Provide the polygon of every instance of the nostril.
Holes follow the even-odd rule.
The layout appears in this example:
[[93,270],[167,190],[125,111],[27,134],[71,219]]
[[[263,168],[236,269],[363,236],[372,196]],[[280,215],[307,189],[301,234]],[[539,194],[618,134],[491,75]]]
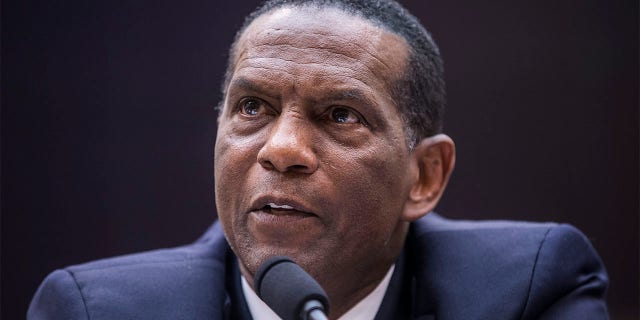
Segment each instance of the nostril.
[[262,159],[264,160],[259,160],[260,165],[266,169],[275,169],[275,168],[274,164],[269,161],[270,160],[266,160]]
[[302,165],[294,165],[290,166],[286,169],[293,171],[306,171],[308,168],[306,166]]

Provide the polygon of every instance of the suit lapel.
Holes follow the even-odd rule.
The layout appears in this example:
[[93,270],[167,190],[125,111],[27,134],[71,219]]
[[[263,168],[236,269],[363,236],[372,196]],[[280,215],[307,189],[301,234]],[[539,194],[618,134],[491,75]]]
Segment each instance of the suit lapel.
[[224,311],[225,311],[224,319],[231,320],[253,320],[244,296],[241,283],[241,277],[237,260],[234,254],[229,249],[226,259],[226,270],[225,285],[227,298],[226,298]]
[[396,262],[396,266],[388,287],[379,310],[376,315],[375,320],[398,320],[402,319],[421,320],[436,320],[435,316],[430,312],[424,310],[432,310],[429,306],[425,305],[423,301],[416,301],[414,296],[415,292],[415,274],[413,269],[412,252],[412,247],[409,241],[408,241],[403,252]]

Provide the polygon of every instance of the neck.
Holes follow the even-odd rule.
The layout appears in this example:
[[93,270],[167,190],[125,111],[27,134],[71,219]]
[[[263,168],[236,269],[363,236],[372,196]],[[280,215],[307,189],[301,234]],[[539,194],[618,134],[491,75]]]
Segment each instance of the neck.
[[376,259],[372,259],[369,263],[364,263],[351,269],[347,272],[337,270],[321,279],[317,279],[328,295],[331,305],[329,319],[337,319],[348,311],[373,291],[385,276],[390,268],[401,254],[408,229],[408,224],[399,226],[403,231],[395,233],[397,237],[391,238],[387,246]]

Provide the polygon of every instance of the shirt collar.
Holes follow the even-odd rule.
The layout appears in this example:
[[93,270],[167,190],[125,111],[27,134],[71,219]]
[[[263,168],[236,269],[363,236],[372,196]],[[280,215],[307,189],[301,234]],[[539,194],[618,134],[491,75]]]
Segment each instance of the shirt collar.
[[[361,300],[342,316],[337,320],[369,320],[374,318],[381,304],[395,268],[395,264],[390,267],[385,276],[373,291]],[[254,320],[271,320],[280,319],[257,295],[249,285],[243,275],[241,278],[242,290],[250,312]]]

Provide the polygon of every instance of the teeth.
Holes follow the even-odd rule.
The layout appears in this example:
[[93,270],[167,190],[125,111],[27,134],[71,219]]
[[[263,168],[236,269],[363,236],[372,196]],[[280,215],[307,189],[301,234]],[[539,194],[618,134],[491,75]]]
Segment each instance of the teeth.
[[280,209],[289,210],[293,210],[294,208],[288,205],[279,205],[272,203],[268,203],[267,206],[273,209]]

